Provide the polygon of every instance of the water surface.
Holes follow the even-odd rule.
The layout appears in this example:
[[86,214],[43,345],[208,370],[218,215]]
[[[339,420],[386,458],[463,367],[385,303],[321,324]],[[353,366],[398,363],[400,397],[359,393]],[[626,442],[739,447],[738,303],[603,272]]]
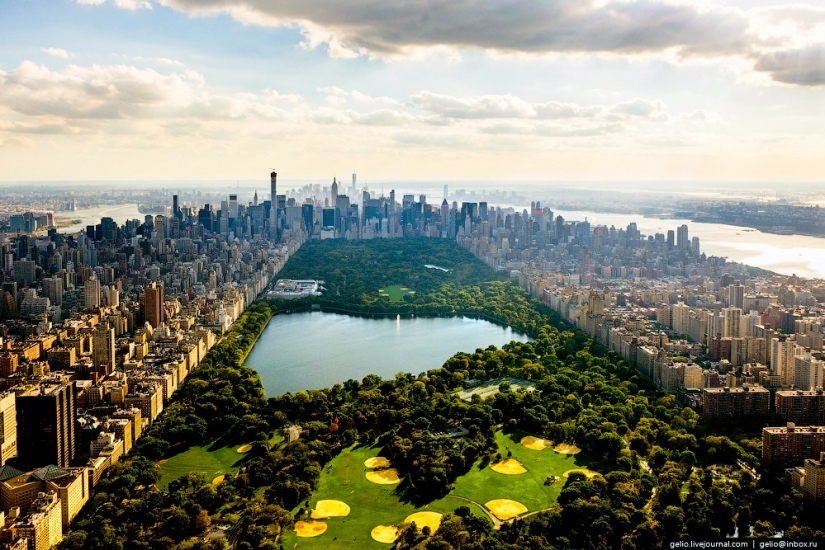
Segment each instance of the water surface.
[[384,378],[392,378],[398,372],[418,373],[442,366],[445,361],[459,351],[473,352],[478,348],[485,348],[492,344],[499,347],[513,340],[529,341],[527,336],[486,321],[462,317],[446,318],[365,318],[322,312],[306,312],[274,316],[245,362],[260,373],[268,397],[304,389],[319,389],[352,379],[362,380],[367,374],[376,374]]

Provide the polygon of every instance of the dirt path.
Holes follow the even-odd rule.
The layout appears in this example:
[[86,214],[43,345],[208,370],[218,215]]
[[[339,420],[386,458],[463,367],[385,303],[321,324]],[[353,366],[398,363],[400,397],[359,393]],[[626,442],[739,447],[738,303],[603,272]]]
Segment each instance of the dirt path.
[[457,499],[468,502],[476,506],[484,512],[493,523],[495,530],[499,530],[503,522],[493,515],[485,506],[478,502],[468,498],[456,495],[447,495],[447,497]]

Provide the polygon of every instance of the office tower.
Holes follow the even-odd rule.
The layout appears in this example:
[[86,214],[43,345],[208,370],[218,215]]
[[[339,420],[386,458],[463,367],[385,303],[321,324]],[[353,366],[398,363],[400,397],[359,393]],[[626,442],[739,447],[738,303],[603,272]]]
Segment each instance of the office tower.
[[13,274],[15,282],[24,282],[26,286],[32,286],[36,280],[36,262],[29,260],[17,260],[13,262]]
[[9,392],[0,394],[0,466],[4,465],[7,461],[17,455],[17,428],[16,405],[16,397],[14,393]]
[[87,310],[96,309],[100,307],[100,281],[92,274],[84,283],[84,308]]
[[145,319],[153,328],[157,328],[163,321],[163,285],[152,282],[147,287],[144,294]]
[[700,256],[701,253],[700,248],[700,241],[698,237],[693,237],[691,241],[692,245],[691,246],[691,250],[694,255],[699,256]]
[[111,373],[115,367],[115,332],[113,328],[110,328],[108,323],[103,323],[94,329],[93,334],[93,363],[99,372]]
[[357,177],[355,173],[353,173],[352,176],[352,185],[353,189],[357,188]]
[[668,230],[666,239],[667,245],[668,250],[672,250],[675,246],[675,232],[672,230]]
[[63,468],[69,467],[75,456],[75,429],[76,393],[75,382],[44,383],[16,396],[18,446],[19,461],[25,468],[34,468],[50,464]]
[[335,177],[334,180],[331,186],[330,203],[333,207],[336,205],[338,196],[338,185]]
[[63,279],[56,277],[54,278],[45,278],[43,281],[43,294],[49,299],[51,304],[57,306],[62,306],[63,288]]
[[229,219],[237,219],[239,213],[238,202],[238,198],[237,194],[229,194]]
[[677,229],[677,248],[680,250],[688,251],[690,247],[690,243],[688,235],[688,227],[685,223]]

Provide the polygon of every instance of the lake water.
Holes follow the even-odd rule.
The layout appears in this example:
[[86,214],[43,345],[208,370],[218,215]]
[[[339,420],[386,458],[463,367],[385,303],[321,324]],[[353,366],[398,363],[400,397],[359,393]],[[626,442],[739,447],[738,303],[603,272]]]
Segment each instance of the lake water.
[[449,318],[385,318],[375,319],[320,312],[306,312],[274,316],[245,362],[260,374],[268,397],[308,389],[321,389],[351,379],[362,380],[367,374],[376,374],[384,378],[393,378],[397,372],[419,373],[442,366],[445,361],[460,351],[470,352],[493,345],[499,347],[513,340],[529,341],[527,336],[485,321],[461,317]]

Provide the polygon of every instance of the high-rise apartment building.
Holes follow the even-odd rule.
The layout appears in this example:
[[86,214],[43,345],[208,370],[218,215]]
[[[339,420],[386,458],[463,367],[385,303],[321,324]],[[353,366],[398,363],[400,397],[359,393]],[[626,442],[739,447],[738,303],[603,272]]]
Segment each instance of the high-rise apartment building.
[[84,282],[84,308],[87,310],[100,308],[100,281],[93,275]]
[[114,329],[110,327],[108,323],[104,322],[93,330],[93,343],[92,350],[94,366],[101,372],[109,375],[115,368],[115,333]]
[[157,328],[163,321],[163,285],[152,282],[147,287],[144,293],[144,297],[145,319],[153,328]]
[[775,411],[785,421],[801,425],[825,425],[825,394],[821,388],[813,391],[791,390],[778,390],[775,395]]
[[677,228],[677,232],[676,237],[677,241],[676,244],[678,249],[686,251],[690,249],[690,241],[688,235],[688,227],[685,223]]
[[17,456],[17,423],[16,400],[15,393],[0,393],[0,466],[4,465],[9,459]]
[[75,457],[75,418],[77,405],[75,382],[45,383],[31,388],[16,396],[18,447],[19,462],[25,466],[31,468],[52,464],[63,468],[68,467]]
[[703,399],[703,416],[707,418],[733,418],[768,414],[770,407],[770,391],[762,386],[744,386],[742,387],[704,388],[702,393]]
[[805,459],[820,457],[820,453],[825,451],[825,426],[797,426],[793,423],[789,423],[785,427],[764,427],[762,433],[763,444],[762,449],[762,463],[764,467],[779,466],[786,467],[802,465]]

